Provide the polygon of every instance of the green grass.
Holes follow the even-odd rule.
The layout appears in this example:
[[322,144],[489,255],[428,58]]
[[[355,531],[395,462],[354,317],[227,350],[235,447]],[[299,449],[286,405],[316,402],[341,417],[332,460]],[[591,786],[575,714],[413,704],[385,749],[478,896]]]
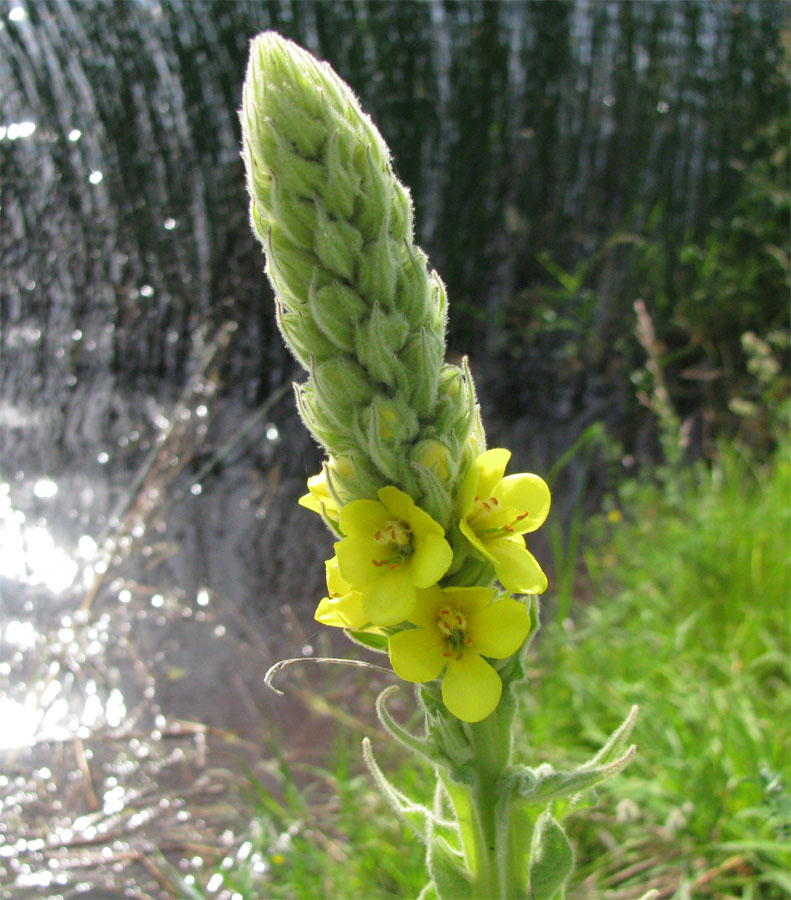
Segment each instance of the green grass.
[[[632,898],[655,886],[662,897],[772,899],[791,895],[791,816],[789,812],[789,562],[791,471],[787,446],[770,465],[757,466],[732,446],[723,446],[716,465],[696,468],[650,483],[629,481],[618,494],[618,515],[603,516],[586,525],[585,557],[588,573],[584,604],[571,608],[572,628],[552,621],[552,602],[547,603],[546,626],[532,654],[533,671],[525,688],[519,748],[523,762],[571,765],[589,756],[635,702],[642,708],[634,739],[639,753],[628,769],[566,820],[577,851],[577,867],[569,898]],[[425,881],[420,846],[400,828],[361,771],[356,741],[340,736],[324,767],[298,777],[281,764],[281,801],[260,789],[260,813],[252,828],[248,856],[223,870],[224,888],[245,898],[365,898],[416,897]],[[430,775],[406,760],[393,780],[412,795],[425,795]],[[392,753],[382,764],[391,775],[401,758]]]
[[[614,524],[605,516],[590,525],[586,558],[593,594],[567,638],[556,623],[548,627],[539,651],[541,674],[527,694],[525,728],[534,746],[553,748],[554,761],[583,758],[636,702],[642,709],[634,737],[640,752],[625,774],[606,786],[594,815],[572,818],[570,825],[579,846],[576,896],[594,896],[639,884],[676,897],[736,896],[768,899],[791,894],[791,816],[789,812],[789,556],[791,480],[787,447],[779,452],[773,465],[757,468],[736,448],[724,446],[714,467],[698,467],[655,485],[630,482],[620,492],[621,521]],[[620,876],[652,857],[657,862],[633,878]]]

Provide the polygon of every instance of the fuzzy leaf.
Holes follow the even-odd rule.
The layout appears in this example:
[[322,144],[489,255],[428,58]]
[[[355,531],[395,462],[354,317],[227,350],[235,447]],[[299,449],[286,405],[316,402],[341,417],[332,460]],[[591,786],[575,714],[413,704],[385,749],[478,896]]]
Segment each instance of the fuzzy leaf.
[[384,775],[373,757],[370,740],[366,737],[362,743],[363,754],[364,760],[374,781],[388,803],[401,820],[426,844],[428,834],[432,829],[433,813],[426,807],[413,801],[406,795],[391,785]]
[[530,867],[529,872],[531,900],[551,900],[562,895],[562,889],[573,868],[574,861],[572,848],[563,829],[553,818],[549,812],[545,811],[538,818],[532,839]]
[[358,644],[376,652],[387,653],[388,649],[388,639],[384,634],[360,631],[346,630],[345,633],[349,639]]
[[516,777],[522,782],[519,786],[519,796],[531,805],[544,805],[564,797],[574,795],[591,788],[621,771],[628,764],[637,749],[633,744],[620,758],[606,765],[587,769],[583,767],[571,772],[557,772],[548,764],[533,769],[524,768]]
[[462,858],[459,854],[452,850],[445,840],[439,837],[434,837],[428,846],[427,865],[438,895],[443,900],[465,900],[472,897],[472,886],[468,875],[463,867]]

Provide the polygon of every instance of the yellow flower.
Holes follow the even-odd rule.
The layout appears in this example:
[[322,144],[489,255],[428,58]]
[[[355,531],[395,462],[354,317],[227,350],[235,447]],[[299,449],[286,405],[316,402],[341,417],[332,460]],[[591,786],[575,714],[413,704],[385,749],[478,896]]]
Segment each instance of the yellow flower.
[[505,658],[516,652],[523,643],[530,630],[530,621],[526,606],[510,597],[494,601],[494,590],[481,587],[440,589],[436,586],[420,592],[419,600],[408,620],[418,627],[400,631],[389,638],[389,655],[394,672],[409,682],[426,682],[437,678],[445,670],[442,686],[443,701],[452,714],[466,722],[480,721],[490,715],[498,705],[502,691],[502,683],[498,673],[484,657]]
[[418,588],[427,588],[434,584],[445,574],[452,560],[452,551],[441,526],[415,504],[411,497],[393,486],[387,486],[378,491],[379,500],[360,499],[343,506],[340,515],[340,529],[347,536],[335,545],[340,574],[349,584],[362,591],[362,606],[364,614],[371,623],[383,626],[397,624],[409,616],[416,602]]
[[477,458],[465,479],[459,494],[459,506],[461,513],[460,530],[478,552],[493,563],[497,577],[506,589],[518,593],[541,593],[547,588],[547,579],[535,558],[526,548],[523,534],[534,531],[543,524],[548,514],[551,501],[549,488],[539,476],[532,474],[519,474],[502,477],[511,454],[507,449],[491,449]]
[[299,504],[329,520],[337,522],[339,517],[339,506],[330,489],[325,468],[318,474],[307,479],[309,493],[299,498]]
[[323,598],[319,603],[314,615],[315,620],[325,625],[350,629],[354,631],[366,630],[370,623],[363,611],[361,592],[352,588],[342,577],[339,570],[337,556],[325,562],[328,596]]

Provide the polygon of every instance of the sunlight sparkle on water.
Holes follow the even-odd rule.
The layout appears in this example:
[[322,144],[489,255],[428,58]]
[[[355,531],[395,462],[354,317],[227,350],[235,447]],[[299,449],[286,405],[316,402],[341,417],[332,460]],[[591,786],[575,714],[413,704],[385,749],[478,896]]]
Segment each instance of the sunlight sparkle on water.
[[49,479],[40,479],[33,485],[33,493],[38,498],[44,499],[54,497],[58,491],[58,487],[56,483]]
[[36,129],[36,124],[29,121],[25,121],[18,123],[11,123],[7,126],[3,126],[0,130],[0,139],[5,138],[9,140],[14,140],[26,138],[32,136]]

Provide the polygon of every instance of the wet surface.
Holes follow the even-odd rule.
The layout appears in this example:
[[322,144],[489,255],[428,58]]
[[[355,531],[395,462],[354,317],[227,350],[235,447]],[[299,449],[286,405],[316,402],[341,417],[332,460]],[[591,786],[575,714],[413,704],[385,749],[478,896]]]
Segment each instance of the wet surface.
[[[329,534],[295,502],[305,483],[284,472],[283,436],[277,421],[289,422],[290,386],[274,393],[269,403],[248,411],[215,396],[216,375],[232,343],[233,327],[222,329],[201,358],[201,365],[171,409],[137,397],[122,435],[100,443],[99,458],[57,471],[16,469],[0,487],[0,897],[9,900],[47,896],[132,897],[179,895],[179,880],[205,885],[212,869],[244,848],[252,808],[246,767],[276,791],[276,782],[266,773],[273,741],[292,759],[312,756],[318,724],[295,695],[285,702],[263,686],[264,672],[281,656],[311,655],[311,611],[321,587],[313,577],[330,546]],[[296,591],[285,589],[296,564],[301,573]],[[223,896],[221,881],[215,880],[211,895]],[[304,466],[316,451],[304,445]],[[300,548],[295,562],[288,547]]]

